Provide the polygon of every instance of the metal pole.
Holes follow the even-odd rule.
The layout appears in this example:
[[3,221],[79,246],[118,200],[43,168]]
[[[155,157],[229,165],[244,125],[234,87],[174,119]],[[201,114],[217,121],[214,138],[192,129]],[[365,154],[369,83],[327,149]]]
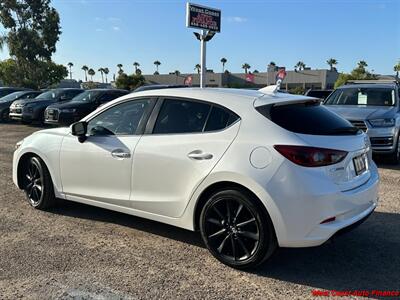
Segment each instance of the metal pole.
[[205,30],[201,30],[201,40],[200,38],[201,46],[201,54],[200,52],[201,58],[200,57],[201,65],[200,84],[200,88],[204,88],[206,84],[206,43],[205,39],[206,35],[206,31]]

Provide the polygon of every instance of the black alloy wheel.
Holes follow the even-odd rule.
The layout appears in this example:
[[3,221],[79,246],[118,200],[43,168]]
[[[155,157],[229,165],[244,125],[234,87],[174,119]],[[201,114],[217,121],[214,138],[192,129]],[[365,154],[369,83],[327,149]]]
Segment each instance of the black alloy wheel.
[[49,172],[46,166],[42,160],[38,157],[30,157],[26,163],[24,170],[24,190],[28,201],[32,207],[40,209],[45,209],[50,207],[55,204],[55,199],[53,185]]
[[204,207],[201,214],[200,227],[203,239],[210,252],[219,260],[225,264],[237,268],[244,268],[253,267],[261,263],[271,256],[275,249],[277,244],[272,224],[268,215],[263,213],[254,203],[253,199],[241,191],[233,190],[229,190],[220,192],[211,197]]

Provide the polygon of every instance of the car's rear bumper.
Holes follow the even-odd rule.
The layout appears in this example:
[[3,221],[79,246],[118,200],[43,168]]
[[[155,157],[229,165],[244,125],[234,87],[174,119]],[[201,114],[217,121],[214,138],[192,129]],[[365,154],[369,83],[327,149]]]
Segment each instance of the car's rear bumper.
[[[297,174],[298,167],[293,168],[290,163],[284,164],[267,186],[267,190],[277,206],[281,227],[275,228],[279,245],[283,247],[308,247],[321,245],[342,229],[358,222],[373,212],[378,202],[379,175],[375,164],[371,162],[369,179],[361,185],[349,190],[342,191],[340,187],[329,180],[325,179],[322,172],[318,175],[311,170],[309,174],[303,170]],[[272,219],[277,219],[275,215]]]

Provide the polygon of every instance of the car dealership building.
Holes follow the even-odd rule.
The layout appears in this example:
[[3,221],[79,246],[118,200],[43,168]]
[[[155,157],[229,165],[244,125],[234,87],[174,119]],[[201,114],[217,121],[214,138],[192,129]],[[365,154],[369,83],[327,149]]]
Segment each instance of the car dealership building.
[[[273,68],[269,68],[267,72],[249,73],[250,74],[240,73],[231,73],[227,72],[223,73],[215,73],[209,70],[207,72],[206,86],[211,87],[251,87],[258,88],[270,85],[275,84],[278,67]],[[305,70],[287,71],[287,75],[282,84],[281,88],[284,90],[290,90],[296,88],[300,88],[307,89],[311,88],[318,89],[332,89],[339,75],[339,73],[335,70],[319,69],[313,70],[306,68]],[[149,75],[144,75],[145,79],[148,84],[177,84],[181,85],[185,83],[185,79],[192,75],[192,85],[198,87],[200,78],[199,74],[179,74],[169,73],[171,74]]]

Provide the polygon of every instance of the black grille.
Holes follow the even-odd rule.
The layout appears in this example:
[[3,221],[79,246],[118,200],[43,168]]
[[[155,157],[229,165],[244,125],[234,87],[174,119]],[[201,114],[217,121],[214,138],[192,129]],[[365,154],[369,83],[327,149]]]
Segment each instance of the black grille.
[[393,137],[372,137],[374,138],[370,138],[372,147],[373,146],[376,147],[382,146],[380,147],[387,146],[392,146],[393,144]]
[[365,122],[363,121],[361,121],[349,120],[352,125],[357,128],[364,131],[364,132],[367,131],[367,127]]

